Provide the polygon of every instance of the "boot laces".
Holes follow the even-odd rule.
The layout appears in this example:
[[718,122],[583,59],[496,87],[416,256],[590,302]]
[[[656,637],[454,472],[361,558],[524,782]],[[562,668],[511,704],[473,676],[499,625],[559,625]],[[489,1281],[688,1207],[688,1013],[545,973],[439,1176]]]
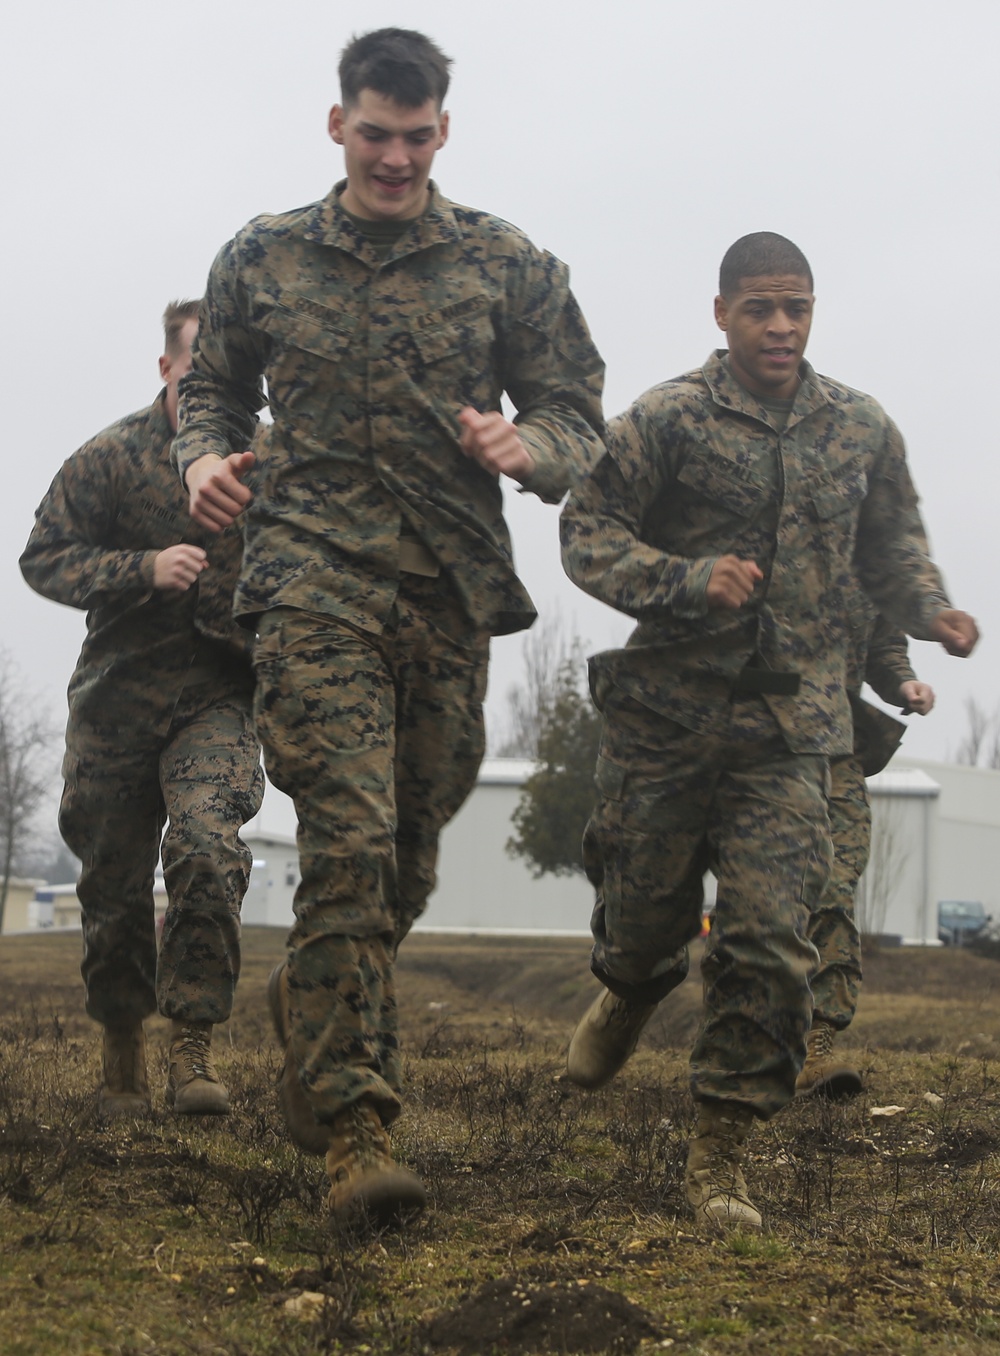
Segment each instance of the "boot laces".
[[[352,1157],[359,1167],[384,1163],[386,1158],[384,1136],[380,1121],[377,1127],[362,1107],[356,1103],[337,1118],[336,1137],[342,1150],[342,1158]],[[342,1168],[341,1174],[346,1170]]]
[[812,1029],[809,1036],[809,1055],[816,1059],[827,1059],[831,1054],[836,1030],[826,1022],[819,1022]]
[[211,1055],[209,1038],[204,1033],[195,1027],[184,1027],[176,1047],[177,1059],[182,1062],[189,1077],[214,1082],[218,1081]]

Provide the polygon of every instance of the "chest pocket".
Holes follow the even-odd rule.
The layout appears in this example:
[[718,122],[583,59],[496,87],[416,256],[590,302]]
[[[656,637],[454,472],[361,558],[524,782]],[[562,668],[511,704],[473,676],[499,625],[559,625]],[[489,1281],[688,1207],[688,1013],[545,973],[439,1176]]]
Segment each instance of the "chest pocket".
[[269,297],[257,321],[272,343],[272,361],[294,359],[295,353],[306,353],[327,362],[339,363],[351,347],[357,319],[348,313],[333,310],[309,298],[290,296],[275,304]]
[[677,471],[677,482],[690,491],[731,513],[741,517],[751,518],[767,501],[768,496],[761,486],[735,476],[729,468],[723,469],[703,456],[692,456]]
[[477,296],[416,318],[411,323],[411,336],[421,364],[426,367],[460,356],[469,364],[474,366],[486,362],[495,336],[489,313],[489,299],[484,296]]
[[816,515],[821,522],[829,522],[844,514],[857,512],[867,493],[868,480],[863,458],[856,458],[835,472],[827,475],[810,486],[809,492]]

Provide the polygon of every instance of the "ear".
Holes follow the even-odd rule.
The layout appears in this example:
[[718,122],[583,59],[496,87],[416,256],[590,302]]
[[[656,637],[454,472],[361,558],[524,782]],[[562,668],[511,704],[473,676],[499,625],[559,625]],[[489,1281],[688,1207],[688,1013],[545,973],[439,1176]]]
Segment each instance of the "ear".
[[444,146],[447,140],[449,131],[450,121],[449,113],[446,111],[440,115],[440,128],[438,145],[438,149]]
[[717,295],[714,302],[714,311],[716,323],[720,330],[726,331],[728,327],[728,305],[726,299],[721,295]]
[[344,135],[345,111],[341,105],[335,104],[330,111],[328,121],[328,133],[332,140],[338,144],[343,145]]
[[169,381],[172,364],[171,358],[166,354],[160,356],[159,361],[159,372],[161,380],[165,383]]

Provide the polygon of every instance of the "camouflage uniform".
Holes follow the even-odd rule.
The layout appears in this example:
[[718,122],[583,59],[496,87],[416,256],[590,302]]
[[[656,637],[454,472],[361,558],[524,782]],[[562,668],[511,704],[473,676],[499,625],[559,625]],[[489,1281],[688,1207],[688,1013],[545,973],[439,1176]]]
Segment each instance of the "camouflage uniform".
[[834,859],[829,881],[810,919],[808,935],[820,955],[820,966],[811,980],[815,1017],[841,1030],[849,1025],[855,1014],[862,975],[860,938],[855,920],[855,897],[858,883],[868,863],[871,838],[871,808],[866,779],[886,765],[907,727],[861,699],[860,692],[865,680],[885,702],[900,704],[900,686],[917,678],[909,663],[906,636],[879,616],[864,597],[858,597],[852,622],[847,667],[848,694],[854,718],[854,746],[851,754],[831,758],[829,812]]
[[[596,888],[593,969],[610,990],[637,1003],[657,1002],[687,973],[686,945],[699,931],[702,873],[710,866],[719,877],[716,921],[704,967],[706,1016],[691,1059],[696,1097],[738,1101],[767,1118],[792,1096],[813,1008],[809,982],[818,954],[805,934],[830,869],[826,759],[851,751],[851,714],[845,689],[849,599],[855,590],[854,571],[890,621],[925,639],[933,616],[949,603],[927,547],[900,435],[874,400],[816,375],[807,363],[785,429],[779,433],[764,407],[732,377],[723,353],[715,353],[703,368],[652,389],[610,425],[609,452],[572,495],[562,519],[564,565],[581,588],[640,621],[625,649],[594,656],[590,683],[606,721],[597,773],[600,801],[584,838],[587,871]],[[716,558],[729,553],[757,562],[765,577],[741,610],[707,609],[706,586]]]
[[219,253],[209,279],[191,373],[181,383],[181,419],[174,455],[181,472],[198,457],[246,447],[264,373],[274,422],[260,488],[246,511],[246,547],[235,610],[258,625],[256,714],[269,775],[296,803],[301,874],[288,953],[288,1005],[299,1076],[319,1120],[326,1122],[364,1095],[375,1099],[386,1122],[398,1112],[399,1082],[393,972],[393,953],[433,889],[438,833],[472,788],[483,750],[482,710],[490,636],[528,627],[536,612],[515,573],[498,480],[459,449],[461,407],[497,411],[504,390],[518,409],[518,432],[537,466],[525,488],[554,503],[603,450],[600,402],[603,368],[568,285],[567,268],[501,220],[446,201],[432,185],[429,206],[382,258],[340,206],[341,183],[320,203],[282,215],[257,218]]
[[[259,809],[264,783],[251,719],[252,683],[248,636],[231,621],[231,601],[242,548],[237,528],[215,538],[194,529],[168,453],[172,435],[161,395],[153,405],[109,427],[65,462],[36,513],[36,523],[19,564],[30,587],[56,601],[88,610],[86,639],[70,685],[60,829],[67,844],[83,861],[78,891],[82,909],[87,1012],[106,1026],[140,1021],[155,1010],[178,1020],[218,1023],[229,1017],[240,966],[239,914],[253,859],[238,830]],[[210,565],[185,593],[153,590],[155,554],[182,541],[204,547]],[[165,821],[162,855],[168,904],[159,956],[154,932],[153,881]]]

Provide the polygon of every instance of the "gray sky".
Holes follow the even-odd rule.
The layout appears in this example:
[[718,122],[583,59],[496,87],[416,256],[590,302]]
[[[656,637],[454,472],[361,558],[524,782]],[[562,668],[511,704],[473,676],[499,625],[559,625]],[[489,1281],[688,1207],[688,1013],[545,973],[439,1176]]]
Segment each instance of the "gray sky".
[[[938,688],[939,709],[907,734],[907,753],[943,759],[963,735],[968,694],[992,709],[999,700],[1000,597],[983,559],[998,530],[997,426],[984,391],[996,384],[989,348],[998,311],[1000,211],[996,53],[1000,46],[1000,7],[992,0],[829,0],[799,4],[718,0],[714,4],[432,0],[422,5],[370,1],[353,21],[328,0],[178,0],[166,7],[145,0],[35,1],[7,17],[2,100],[6,325],[2,335],[9,472],[0,503],[4,644],[39,697],[62,719],[65,689],[83,633],[83,616],[32,595],[16,565],[37,503],[64,457],[108,423],[150,402],[158,390],[159,317],[169,297],[200,294],[214,253],[249,217],[318,199],[341,174],[340,152],[325,135],[340,48],[352,33],[392,23],[423,28],[454,57],[450,139],[434,166],[445,194],[510,219],[571,265],[574,286],[608,366],[606,410],[614,414],[650,385],[700,363],[719,339],[711,311],[720,257],[735,237],[761,228],[792,236],[813,263],[818,303],[809,355],[818,370],[877,396],[904,431],[934,548],[956,604],[978,615],[986,636],[972,661],[950,660],[928,644],[913,645],[915,668]],[[572,620],[593,649],[621,643],[630,625],[568,585],[558,565],[556,511],[527,496],[508,496],[518,565],[541,610]],[[488,715],[495,730],[504,717],[506,689],[520,674],[521,637],[496,643]]]

